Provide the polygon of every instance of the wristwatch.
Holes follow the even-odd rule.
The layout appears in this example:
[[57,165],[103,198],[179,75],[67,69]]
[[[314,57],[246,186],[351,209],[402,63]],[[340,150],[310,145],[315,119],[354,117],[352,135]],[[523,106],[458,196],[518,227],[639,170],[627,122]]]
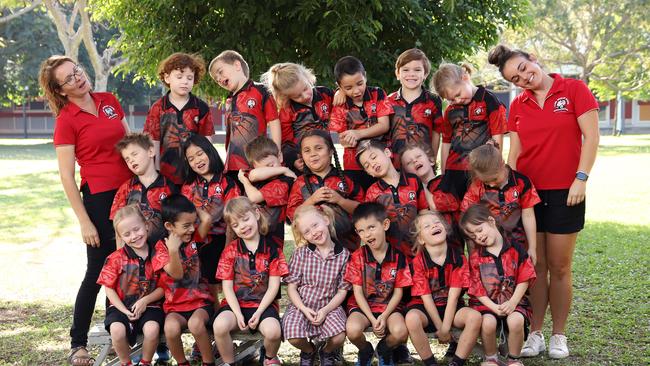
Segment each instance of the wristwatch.
[[588,174],[582,171],[578,171],[576,174],[575,178],[581,181],[587,182],[586,181],[588,180],[589,176]]

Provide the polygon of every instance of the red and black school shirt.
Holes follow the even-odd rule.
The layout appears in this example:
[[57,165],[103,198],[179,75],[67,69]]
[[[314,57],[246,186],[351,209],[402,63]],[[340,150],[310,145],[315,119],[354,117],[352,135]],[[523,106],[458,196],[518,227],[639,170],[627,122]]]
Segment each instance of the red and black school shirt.
[[[254,253],[248,250],[243,240],[239,238],[227,245],[220,258],[216,274],[216,280],[233,280],[233,288],[241,308],[258,308],[267,291],[270,277],[275,276],[283,277],[289,274],[288,266],[282,250],[269,238],[261,235],[257,250]],[[272,305],[278,311],[280,306],[277,301],[281,295],[279,290],[276,299]],[[227,306],[227,300],[223,299],[220,306]]]
[[[378,118],[385,116],[389,116],[393,112],[391,107],[386,98],[386,94],[381,88],[368,86],[364,94],[362,107],[355,105],[351,98],[347,98],[344,104],[334,107],[330,119],[330,130],[339,133],[349,130],[357,130],[369,128],[378,123]],[[343,163],[345,170],[364,170],[356,161],[356,147],[354,148],[345,148],[344,152]],[[385,141],[385,136],[378,136],[373,139],[378,139]]]
[[[380,263],[375,259],[370,249],[365,245],[355,251],[352,255],[347,267],[344,280],[353,285],[362,286],[364,294],[370,308],[373,313],[380,313],[384,311],[391,299],[394,289],[408,287],[412,285],[412,278],[406,258],[401,252],[390,245],[387,246],[387,251],[384,260]],[[350,296],[347,303],[348,311],[359,307],[354,295]],[[397,309],[401,309],[401,302]]]
[[173,193],[177,193],[177,188],[166,176],[159,174],[155,181],[147,187],[140,181],[138,175],[134,176],[122,184],[115,195],[109,217],[112,221],[118,210],[127,205],[133,204],[137,204],[146,220],[148,231],[148,241],[154,244],[164,236],[166,232],[163,226],[161,211],[161,201]]
[[245,155],[245,146],[258,136],[266,135],[267,125],[271,121],[279,119],[275,100],[262,84],[256,83],[249,79],[239,91],[229,94],[226,103],[226,122],[227,126],[226,137],[226,147],[227,151],[225,163],[226,171],[248,170],[250,167]]
[[177,185],[182,184],[181,169],[183,162],[182,144],[191,134],[196,133],[208,137],[214,135],[214,126],[209,106],[202,100],[191,94],[187,103],[179,110],[169,101],[169,92],[156,101],[150,109],[146,119],[143,131],[150,135],[153,140],[160,142],[160,172],[171,179]]
[[[437,307],[446,307],[450,288],[458,288],[465,289],[469,288],[469,264],[459,248],[447,246],[447,254],[443,265],[439,265],[432,260],[427,250],[423,248],[414,259],[412,263],[412,273],[413,285],[411,289],[411,299],[409,306],[416,304],[423,304],[422,295],[432,295],[434,302]],[[464,303],[461,293],[457,303],[462,306]]]
[[434,203],[438,212],[442,213],[448,224],[453,227],[458,223],[460,212],[460,203],[456,197],[451,193],[443,191],[440,186],[443,176],[439,175],[427,183],[427,189],[432,195]]
[[476,178],[469,187],[461,204],[461,211],[464,212],[471,206],[480,202],[487,204],[487,206],[507,233],[511,234],[512,238],[523,247],[527,249],[528,245],[527,240],[522,221],[522,209],[531,208],[541,201],[537,193],[530,180],[525,176],[506,165],[508,172],[508,180],[503,188],[497,188],[489,187]]
[[253,185],[261,192],[264,201],[260,203],[260,207],[266,214],[269,220],[269,230],[268,234],[278,247],[282,250],[284,243],[284,225],[286,218],[286,213],[290,190],[293,180],[287,176],[281,175],[271,179],[253,183]]
[[[510,299],[513,295],[517,285],[524,282],[529,282],[529,289],[532,285],[536,276],[534,267],[524,248],[511,241],[505,235],[502,249],[498,256],[491,255],[485,246],[477,246],[470,258],[470,284],[468,293],[470,297],[470,306],[480,312],[491,312],[488,308],[479,302],[478,297],[487,296],[497,304],[501,304]],[[532,310],[528,296],[524,295],[515,309],[529,319],[532,314]]]
[[[318,189],[325,186],[336,191],[345,198],[359,202],[363,202],[364,194],[363,188],[335,167],[331,167],[331,169],[324,178],[314,174],[304,174],[298,177],[292,185],[287,208],[287,217],[292,221],[296,210],[301,205]],[[335,212],[334,224],[337,237],[341,242],[345,248],[352,252],[359,248],[360,240],[352,224],[350,214],[340,206],[328,203],[321,203],[330,207]],[[345,181],[347,187],[344,185],[341,176]]]
[[153,269],[160,275],[159,286],[163,288],[165,293],[165,301],[163,305],[163,309],[166,313],[191,311],[196,309],[213,303],[214,299],[208,287],[208,283],[201,277],[200,262],[198,254],[198,249],[202,244],[202,240],[197,230],[190,242],[181,244],[179,251],[180,258],[183,270],[183,276],[180,280],[176,280],[164,271],[164,266],[170,262],[169,252],[164,240],[160,240],[155,247],[155,254],[152,260]]
[[[152,260],[153,248],[149,247],[149,255],[144,259],[139,256],[127,245],[111,253],[106,259],[103,267],[98,277],[97,284],[113,289],[126,307],[129,308],[139,300],[145,296],[149,295],[156,289],[159,276],[153,269]],[[161,307],[161,300],[148,304],[148,307]]]
[[[184,184],[181,189],[181,194],[194,203],[195,207],[205,209],[210,213],[213,218],[213,222],[208,233],[209,236],[224,235],[226,232],[226,225],[223,219],[223,212],[227,201],[233,198],[241,196],[241,192],[239,187],[231,177],[225,174],[214,174],[211,180],[209,181],[198,175],[193,182]],[[205,241],[210,242],[212,237]]]
[[508,123],[508,130],[518,134],[521,147],[516,166],[519,171],[529,177],[539,190],[568,189],[574,180],[580,159],[582,144],[582,133],[578,122],[578,118],[588,112],[599,108],[597,101],[585,83],[580,80],[565,78],[557,74],[549,74],[554,80],[542,107],[537,104],[536,99],[530,91],[526,90],[514,99],[510,107]]
[[400,251],[410,259],[414,256],[412,249],[412,242],[409,233],[411,224],[420,210],[428,209],[428,205],[425,194],[418,178],[415,174],[401,173],[399,182],[397,188],[380,179],[368,188],[365,198],[365,202],[377,202],[382,204],[386,208],[391,224],[386,236],[390,244]]
[[297,155],[297,150],[299,143],[306,132],[313,130],[328,130],[329,121],[332,110],[333,91],[327,87],[321,86],[317,86],[312,89],[313,96],[311,105],[306,105],[289,100],[288,105],[280,109],[279,116],[282,129],[282,151],[286,162],[293,161]]
[[488,142],[492,136],[506,133],[506,110],[503,104],[491,93],[482,86],[479,86],[469,105],[461,105],[455,104],[449,105],[445,111],[443,119],[443,143],[451,143],[450,149],[446,164],[446,169],[468,171],[470,169],[467,157],[473,149]]
[[434,132],[442,133],[442,103],[440,98],[423,88],[419,97],[409,103],[402,97],[401,88],[389,95],[387,99],[392,108],[394,113],[390,118],[390,129],[388,134],[388,138],[390,142],[391,149],[394,153],[393,158],[393,163],[398,170],[401,164],[399,153],[409,143],[422,143],[428,146],[432,146],[432,137]]
[[56,119],[53,141],[55,147],[62,145],[74,145],[76,162],[80,165],[81,186],[87,185],[91,194],[99,193],[117,189],[120,185],[132,175],[120,154],[114,147],[124,136],[127,132],[122,122],[124,113],[117,99],[110,93],[91,92],[90,94],[97,109],[97,116],[82,110],[78,105],[68,102],[60,111]]

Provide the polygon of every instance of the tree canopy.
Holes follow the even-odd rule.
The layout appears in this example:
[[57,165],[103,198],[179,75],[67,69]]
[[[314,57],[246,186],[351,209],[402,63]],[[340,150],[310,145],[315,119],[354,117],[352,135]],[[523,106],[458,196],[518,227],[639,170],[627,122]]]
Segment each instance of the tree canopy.
[[[222,0],[179,0],[163,2],[155,0],[109,0],[101,2],[91,2],[94,16],[107,21],[121,30],[121,36],[118,47],[127,61],[119,67],[118,72],[131,72],[151,82],[155,80],[156,65],[171,53],[179,51],[201,54],[207,61],[225,49],[239,50],[251,67],[251,76],[255,79],[273,63],[290,61],[302,63],[315,70],[320,84],[333,85],[332,69],[337,59],[346,55],[355,55],[363,61],[371,84],[378,84],[386,88],[396,88],[398,84],[393,72],[395,59],[405,48],[418,47],[425,51],[434,65],[442,60],[459,61],[481,48],[487,48],[498,40],[500,32],[506,28],[521,24],[527,4],[526,0],[401,1],[357,0],[300,1],[282,0],[257,1],[251,0],[226,1]],[[201,82],[200,89],[212,95],[225,95],[212,82]]]

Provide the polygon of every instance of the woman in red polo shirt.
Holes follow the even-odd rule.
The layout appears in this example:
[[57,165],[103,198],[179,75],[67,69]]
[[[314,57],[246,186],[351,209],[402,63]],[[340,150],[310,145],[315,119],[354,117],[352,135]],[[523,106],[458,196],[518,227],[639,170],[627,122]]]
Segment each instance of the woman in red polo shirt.
[[541,68],[534,55],[500,45],[492,49],[488,57],[490,63],[498,66],[503,77],[525,91],[514,99],[510,107],[508,126],[510,141],[509,165],[529,177],[538,191],[541,202],[534,207],[537,224],[537,259],[536,270],[538,281],[531,289],[533,316],[531,320],[531,333],[522,350],[522,356],[529,357],[537,355],[546,348],[541,330],[546,309],[550,303],[553,326],[552,335],[549,342],[549,358],[564,358],[570,355],[564,333],[572,299],[572,279],[571,266],[578,232],[584,227],[586,181],[595,160],[599,141],[598,116],[598,103],[584,82],[572,79],[565,79],[556,74],[546,74]]
[[[85,276],[78,292],[74,308],[73,323],[70,331],[71,339],[71,352],[68,361],[74,365],[90,365],[94,362],[86,350],[87,336],[96,298],[100,287],[96,282],[105,258],[116,249],[114,232],[109,217],[111,205],[117,188],[132,175],[114,145],[129,131],[121,106],[111,93],[95,93],[91,91],[91,85],[83,69],[70,58],[63,56],[52,56],[42,63],[39,74],[39,81],[56,119],[54,134],[54,141],[62,185],[69,202],[79,221],[81,232],[87,251],[87,266]],[[80,165],[81,185],[79,189],[75,180],[75,160]]]

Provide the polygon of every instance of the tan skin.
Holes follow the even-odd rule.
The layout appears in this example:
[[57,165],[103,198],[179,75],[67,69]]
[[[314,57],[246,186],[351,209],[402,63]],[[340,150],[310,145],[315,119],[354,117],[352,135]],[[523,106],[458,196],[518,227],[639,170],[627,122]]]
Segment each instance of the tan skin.
[[[533,316],[531,320],[531,331],[538,331],[542,328],[546,309],[550,303],[553,324],[552,329],[553,334],[564,334],[572,300],[572,262],[578,233],[562,234],[543,233],[537,233],[537,262],[536,266],[537,282],[531,289],[531,301],[533,309]],[[508,60],[504,66],[502,73],[505,79],[512,82],[518,87],[530,90],[533,94],[538,105],[543,107],[554,80],[541,69],[534,54],[528,59],[522,56],[515,56]],[[578,169],[589,174],[595,161],[599,141],[598,118],[597,109],[585,113],[577,118],[577,122],[582,133],[583,140]],[[570,187],[567,202],[567,206],[574,206],[584,201],[586,194],[586,182],[575,179]],[[508,158],[508,164],[515,170],[517,159],[522,149],[519,137],[516,132],[510,132],[510,152]]]
[[[77,183],[75,179],[75,145],[56,145],[56,152],[60,178],[66,196],[79,222],[82,238],[84,243],[93,247],[99,247],[100,243],[99,236],[96,228],[85,209]],[[54,70],[54,76],[60,86],[59,93],[67,98],[68,102],[76,104],[81,108],[83,112],[91,114],[96,117],[98,116],[97,108],[90,94],[91,90],[90,82],[84,72],[81,76],[75,76],[73,71],[76,65],[71,62],[65,62]],[[128,124],[124,118],[122,121],[126,134],[129,132]],[[73,75],[72,81],[64,85],[66,78],[68,78]]]

